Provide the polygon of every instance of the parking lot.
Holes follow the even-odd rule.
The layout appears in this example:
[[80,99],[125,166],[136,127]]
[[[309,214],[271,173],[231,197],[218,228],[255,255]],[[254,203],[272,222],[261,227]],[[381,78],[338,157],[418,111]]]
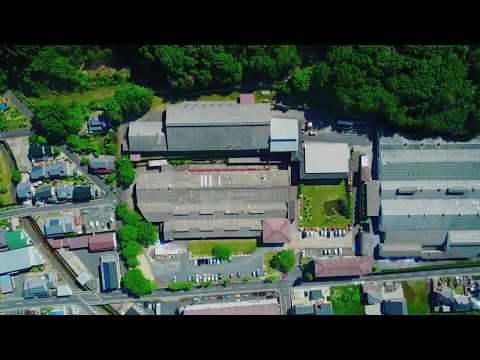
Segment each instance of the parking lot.
[[223,262],[219,264],[194,265],[194,261],[189,259],[185,253],[176,259],[169,259],[155,260],[148,256],[147,258],[150,264],[151,269],[156,281],[167,286],[173,279],[176,276],[177,281],[187,281],[189,276],[201,275],[202,276],[210,274],[221,274],[223,279],[230,278],[230,274],[234,274],[237,279],[237,273],[240,273],[240,278],[247,276],[252,276],[252,271],[259,270],[259,277],[263,276],[262,265],[262,258],[265,253],[274,250],[271,248],[258,248],[253,254],[246,256],[233,256],[230,262]]

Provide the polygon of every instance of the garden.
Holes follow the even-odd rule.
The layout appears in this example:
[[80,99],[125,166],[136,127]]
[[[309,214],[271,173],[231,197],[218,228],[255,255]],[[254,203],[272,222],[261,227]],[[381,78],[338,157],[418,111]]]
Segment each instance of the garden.
[[420,281],[408,281],[402,282],[402,284],[405,296],[407,302],[408,312],[409,315],[425,315],[430,314],[428,299],[428,295],[427,282],[419,280]]
[[247,255],[253,253],[257,247],[257,243],[256,239],[235,239],[233,240],[194,240],[190,241],[188,245],[188,249],[192,257],[213,256],[214,248],[219,245],[227,246],[231,251],[232,255]]
[[331,287],[331,300],[334,311],[336,315],[364,315],[364,307],[362,303],[362,293],[361,289],[359,285],[350,285],[346,286],[335,286]]
[[338,185],[305,185],[301,184],[299,187],[299,193],[301,201],[301,206],[302,226],[307,228],[312,227],[317,227],[332,226],[345,227],[351,224],[352,212],[352,201],[351,196],[347,189],[345,181]]
[[8,111],[4,112],[0,112],[0,130],[5,131],[15,130],[22,129],[31,129],[31,123],[30,119],[21,113],[11,102],[7,101]]
[[83,155],[92,154],[96,156],[105,155],[116,155],[118,150],[118,146],[115,142],[115,134],[112,132],[110,132],[105,135],[97,135],[89,134],[81,136],[76,135],[72,135],[68,136],[67,141],[68,146],[76,153]]

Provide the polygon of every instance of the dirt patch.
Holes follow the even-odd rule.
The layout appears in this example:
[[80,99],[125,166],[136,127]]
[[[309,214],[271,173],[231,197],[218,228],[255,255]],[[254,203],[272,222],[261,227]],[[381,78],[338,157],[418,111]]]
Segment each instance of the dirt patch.
[[8,144],[15,159],[19,172],[30,172],[32,167],[31,163],[28,158],[29,144],[28,137],[24,137],[14,138],[6,140]]
[[140,263],[138,267],[143,273],[146,278],[152,281],[155,281],[155,279],[151,270],[150,265],[144,253],[142,253],[136,258],[139,260],[139,264]]

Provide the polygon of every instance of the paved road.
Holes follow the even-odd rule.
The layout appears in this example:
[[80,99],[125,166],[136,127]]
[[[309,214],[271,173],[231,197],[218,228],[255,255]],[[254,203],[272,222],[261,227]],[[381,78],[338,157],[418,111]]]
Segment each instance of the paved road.
[[93,207],[110,205],[114,204],[112,196],[107,196],[104,198],[82,203],[75,203],[55,204],[37,207],[22,207],[0,212],[0,219],[5,219],[13,217],[24,217],[33,215],[43,213],[54,211],[62,211],[66,210],[86,208]]
[[35,133],[31,130],[11,130],[13,131],[1,132],[0,133],[0,139],[13,138],[18,137],[29,136]]

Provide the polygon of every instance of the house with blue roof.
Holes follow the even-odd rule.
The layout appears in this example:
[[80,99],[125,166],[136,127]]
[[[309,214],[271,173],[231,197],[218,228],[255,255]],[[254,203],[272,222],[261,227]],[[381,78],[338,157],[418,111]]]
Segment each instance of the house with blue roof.
[[25,299],[30,299],[38,297],[39,298],[49,297],[50,296],[48,288],[46,279],[42,276],[43,277],[37,277],[28,279],[24,281],[24,295],[23,293]]
[[55,179],[67,177],[70,175],[70,170],[69,163],[67,162],[59,162],[48,165],[48,175],[50,179]]
[[59,216],[55,217],[47,218],[44,225],[44,232],[47,238],[63,237],[67,234],[74,232],[74,221],[73,216],[68,216]]
[[28,182],[21,182],[17,184],[16,189],[16,193],[18,202],[22,203],[23,202],[29,200],[33,198],[35,194],[35,189],[29,180]]
[[35,201],[38,202],[51,203],[55,203],[57,199],[55,194],[54,187],[50,185],[41,185],[36,189],[35,194]]
[[114,253],[101,256],[100,260],[101,274],[101,282],[103,291],[111,291],[116,289],[120,287],[120,276],[121,276],[119,263],[119,259],[118,254]]
[[331,303],[324,303],[317,305],[317,306],[315,310],[315,315],[334,315],[334,311]]
[[88,123],[88,132],[91,133],[101,132],[106,131],[110,128],[109,124],[104,117],[98,116],[93,116],[89,118]]
[[70,184],[60,184],[55,187],[56,195],[58,203],[59,202],[64,202],[71,201],[73,198],[73,192],[74,186]]
[[38,166],[33,166],[30,173],[30,177],[31,181],[36,181],[43,180],[48,177],[48,173],[46,168],[45,165],[36,165]]

